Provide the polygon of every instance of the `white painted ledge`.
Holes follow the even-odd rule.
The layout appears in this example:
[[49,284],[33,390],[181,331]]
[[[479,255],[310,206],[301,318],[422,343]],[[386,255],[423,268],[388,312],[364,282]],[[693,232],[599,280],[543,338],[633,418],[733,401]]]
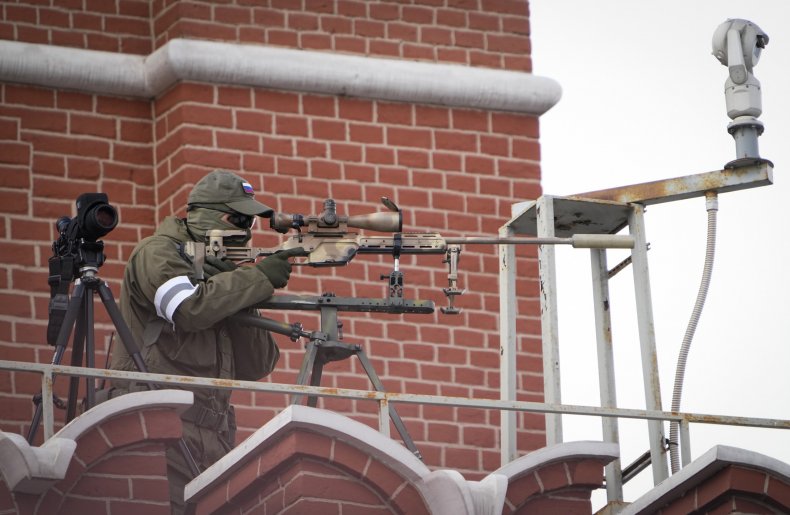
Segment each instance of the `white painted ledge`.
[[107,401],[95,407],[74,419],[40,447],[31,446],[24,437],[16,434],[0,432],[0,472],[10,491],[34,494],[41,494],[58,481],[64,478],[77,446],[76,442],[82,435],[109,419],[128,412],[157,408],[172,408],[179,414],[193,404],[193,392],[178,390],[157,390],[131,393]]
[[661,507],[685,494],[726,467],[733,465],[756,470],[764,472],[785,482],[790,482],[790,464],[762,454],[744,449],[722,445],[717,445],[668,478],[623,509],[620,515],[634,515],[658,512]]
[[187,81],[269,88],[303,92],[469,108],[517,112],[540,116],[561,99],[561,88],[555,80],[527,73],[456,65],[378,58],[254,45],[184,39],[173,39],[150,55],[142,56],[0,40],[0,81],[118,96],[155,98],[178,81]]

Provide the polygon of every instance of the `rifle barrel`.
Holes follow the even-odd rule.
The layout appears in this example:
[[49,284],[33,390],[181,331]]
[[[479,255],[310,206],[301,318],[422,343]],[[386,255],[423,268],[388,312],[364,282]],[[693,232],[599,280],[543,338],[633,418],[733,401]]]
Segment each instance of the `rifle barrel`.
[[635,239],[631,236],[626,236],[603,234],[575,234],[568,238],[552,237],[471,237],[445,238],[446,244],[490,244],[507,245],[530,244],[542,245],[551,244],[564,244],[571,245],[575,248],[633,248]]

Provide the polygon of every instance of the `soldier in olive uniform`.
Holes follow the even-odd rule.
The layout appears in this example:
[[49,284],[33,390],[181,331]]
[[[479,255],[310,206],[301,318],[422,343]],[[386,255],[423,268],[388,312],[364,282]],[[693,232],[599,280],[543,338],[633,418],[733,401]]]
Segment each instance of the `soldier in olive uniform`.
[[[272,209],[254,199],[253,189],[249,183],[231,172],[217,170],[207,175],[197,183],[189,195],[186,219],[167,217],[152,236],[142,240],[132,252],[126,267],[120,298],[120,309],[138,344],[149,372],[227,379],[258,380],[272,371],[279,357],[278,347],[269,333],[261,329],[229,323],[227,318],[241,311],[257,313],[253,306],[270,298],[275,289],[286,287],[291,269],[288,258],[301,250],[280,252],[249,266],[239,266],[207,256],[202,280],[197,278],[191,261],[184,252],[184,242],[205,240],[206,231],[218,229],[246,231],[246,238],[229,244],[241,245],[249,241],[253,224],[258,216],[271,217]],[[201,471],[215,462],[234,446],[235,424],[229,390],[212,390],[194,389],[194,405],[182,415],[184,439]],[[183,486],[193,478],[183,455],[176,447],[167,451],[169,477],[174,513],[183,510]],[[112,369],[136,370],[125,348],[120,347],[112,355]],[[116,380],[111,397],[142,388]]]

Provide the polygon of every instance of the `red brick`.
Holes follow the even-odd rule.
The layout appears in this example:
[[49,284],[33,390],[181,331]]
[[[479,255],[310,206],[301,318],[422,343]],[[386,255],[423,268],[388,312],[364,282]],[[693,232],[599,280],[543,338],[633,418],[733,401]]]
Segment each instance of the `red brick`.
[[334,143],[330,145],[331,158],[337,161],[346,162],[362,162],[362,147],[354,144],[346,144]]
[[338,101],[339,114],[341,118],[369,122],[373,121],[373,111],[374,103],[368,100],[345,98],[340,97]]
[[180,105],[168,116],[172,116],[174,121],[178,120],[183,123],[192,123],[204,126],[229,128],[233,126],[233,114],[230,109],[224,108],[200,105]]
[[81,463],[88,465],[88,466],[109,452],[111,448],[99,432],[97,428],[82,435],[78,441],[77,448],[74,455],[79,459]]
[[152,125],[150,122],[144,121],[120,120],[120,139],[126,142],[147,143],[152,143]]
[[0,191],[0,203],[3,207],[3,212],[10,214],[23,214],[28,213],[28,196],[27,192],[19,191]]
[[434,23],[434,10],[429,8],[420,6],[412,7],[403,6],[401,10],[401,20],[412,23],[430,25]]
[[55,90],[39,88],[28,86],[18,86],[11,84],[5,84],[5,102],[8,104],[20,104],[41,107],[55,107]]
[[176,156],[180,155],[186,164],[199,165],[214,168],[239,169],[241,161],[240,154],[226,151],[216,150],[209,150],[190,148],[183,148],[178,151]]
[[267,113],[240,111],[235,112],[236,124],[235,126],[237,129],[268,133],[272,133],[273,116]]
[[213,8],[213,19],[215,22],[235,25],[246,24],[250,24],[252,19],[252,13],[250,9],[245,7],[222,6],[218,5]]
[[32,43],[45,44],[49,44],[49,31],[45,29],[24,25],[16,25],[17,40]]
[[0,166],[0,187],[9,188],[29,188],[31,181],[29,168],[25,166]]
[[66,113],[54,111],[36,110],[21,110],[21,125],[22,129],[28,129],[41,130],[50,132],[65,133],[67,126],[67,117]]
[[300,98],[298,94],[264,90],[259,90],[254,92],[255,108],[277,112],[286,112],[299,113]]
[[500,21],[502,16],[493,14],[476,12],[470,12],[468,16],[469,22],[469,28],[478,30],[489,31],[501,31]]
[[379,102],[376,108],[376,122],[387,124],[413,125],[413,106],[409,104],[391,104]]
[[118,10],[119,14],[144,18],[150,18],[151,15],[149,2],[140,0],[119,0]]
[[57,107],[61,109],[88,111],[93,111],[94,96],[85,94],[60,90],[56,92],[57,100]]
[[296,143],[296,154],[301,157],[316,157],[327,158],[327,145],[324,143],[320,143],[309,140],[298,140]]
[[786,507],[790,506],[790,484],[787,483],[776,477],[770,476],[768,481],[768,485],[765,493],[776,502]]
[[449,121],[450,119],[448,109],[429,106],[417,106],[415,106],[416,124],[420,126],[424,126],[442,128],[449,128]]
[[[154,453],[141,453],[135,449],[135,454],[121,454],[110,459],[104,460],[91,467],[91,474],[117,474],[120,467],[127,476],[153,476],[167,473],[164,455],[164,446],[158,455]],[[138,480],[136,477],[133,481],[133,494],[134,492],[134,485]]]
[[75,29],[97,31],[102,31],[102,23],[103,17],[92,13],[78,12],[71,12],[73,28]]
[[70,133],[77,134],[91,135],[113,139],[116,137],[116,120],[113,118],[78,114],[74,113],[70,113],[69,120]]
[[17,140],[19,135],[19,120],[13,119],[0,119],[0,139],[5,140]]
[[110,500],[108,512],[114,515],[139,515],[142,511],[147,515],[167,515],[171,513],[169,499],[169,494],[167,498],[167,503],[162,502],[157,505],[149,503],[141,503],[134,501],[128,501]]
[[431,131],[424,129],[415,129],[396,127],[388,127],[386,131],[387,140],[387,144],[391,146],[403,146],[430,149],[433,143]]
[[473,134],[460,133],[456,132],[438,130],[434,132],[434,136],[436,149],[443,150],[447,150],[471,152],[478,152],[477,136]]
[[277,115],[275,118],[275,130],[277,134],[299,136],[308,136],[308,121],[303,117],[284,115]]
[[97,498],[109,498],[107,497],[126,499],[131,498],[130,481],[128,478],[104,477],[91,474],[85,474],[74,486],[70,492],[77,495]]
[[0,142],[0,163],[19,164],[26,165],[30,163],[30,145],[23,143]]
[[217,131],[215,135],[218,148],[230,150],[248,151],[255,152],[260,152],[261,146],[261,140],[260,136],[249,134],[244,134],[229,132]]
[[33,144],[33,147],[36,152],[45,152],[68,155],[75,155],[85,157],[92,157],[105,159],[109,158],[110,150],[110,144],[106,141],[88,138],[68,137],[51,135],[36,133],[29,133],[23,132],[23,138],[27,141]]
[[118,447],[145,440],[139,412],[133,412],[128,414],[122,415],[109,420],[101,424],[100,428],[102,433],[111,443],[113,447]]
[[185,83],[179,83],[168,91],[154,102],[154,107],[156,116],[160,116],[176,106],[186,102],[191,102],[207,104],[211,104],[214,100],[215,90],[213,86],[205,84]]
[[149,101],[119,99],[121,98],[97,97],[96,102],[96,109],[97,113],[114,115],[132,118],[150,119],[151,115],[151,109]]
[[560,498],[539,497],[530,500],[518,509],[518,513],[561,513],[564,515],[589,515],[592,511],[589,499],[585,500],[581,499],[577,500]]
[[20,22],[34,24],[38,23],[37,18],[37,10],[35,7],[22,5],[13,5],[9,4],[4,6],[5,12],[4,20],[12,22]]
[[146,411],[141,413],[145,433],[148,439],[157,440],[173,440],[182,437],[182,430],[181,419],[174,411],[167,409],[156,409]]
[[300,34],[299,37],[300,42],[299,46],[304,49],[319,50],[332,50],[332,40],[330,36],[322,34]]
[[88,499],[71,497],[67,497],[59,508],[58,512],[63,513],[109,513],[108,501],[101,499]]
[[404,482],[403,478],[387,466],[376,460],[371,460],[364,474],[366,480],[370,482],[376,489],[381,494],[386,498],[391,496]]
[[314,138],[319,139],[341,141],[347,141],[347,136],[346,132],[347,128],[346,123],[340,121],[328,120],[314,119],[311,121],[312,133]]
[[427,152],[401,149],[397,151],[397,164],[400,166],[420,168],[428,168],[430,156]]
[[119,52],[120,50],[119,38],[117,36],[111,35],[93,33],[89,33],[85,35],[87,41],[86,46],[88,49],[100,51],[115,52]]

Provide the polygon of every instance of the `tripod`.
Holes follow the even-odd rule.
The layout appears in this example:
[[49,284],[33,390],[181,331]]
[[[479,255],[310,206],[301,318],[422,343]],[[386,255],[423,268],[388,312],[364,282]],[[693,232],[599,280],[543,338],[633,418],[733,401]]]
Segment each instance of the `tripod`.
[[[93,294],[98,294],[127,352],[140,372],[148,372],[130,329],[124,321],[110,289],[98,276],[98,265],[103,259],[93,263],[89,263],[80,268],[81,277],[76,279],[74,289],[67,306],[65,316],[58,332],[52,364],[57,366],[62,360],[68,344],[69,337],[74,329],[74,339],[71,366],[80,366],[84,355],[87,368],[94,368],[94,317]],[[71,376],[68,396],[66,422],[71,421],[75,417],[79,383],[79,378]],[[43,409],[41,402],[41,393],[33,397],[36,407],[27,438],[28,442],[32,444],[41,420]],[[183,438],[177,443],[194,476],[199,475],[199,470]],[[92,378],[86,378],[86,410],[95,406],[95,389]],[[146,383],[150,391],[156,389],[156,384]]]
[[[309,338],[300,370],[296,380],[298,385],[307,385],[308,377],[310,386],[320,386],[324,365],[330,362],[341,360],[356,356],[374,388],[378,393],[386,390],[361,345],[342,343],[342,324],[338,320],[337,311],[390,313],[390,314],[413,313],[431,314],[435,310],[432,301],[411,301],[395,295],[383,299],[336,297],[330,293],[318,297],[283,295],[278,295],[256,307],[279,310],[319,310],[321,318],[321,332],[306,333],[286,324],[277,324],[270,320],[262,321],[253,317],[245,317],[245,323],[256,325],[291,336],[294,342],[299,335]],[[388,409],[391,420],[407,448],[421,460],[421,455],[394,406],[390,405]],[[317,403],[317,396],[308,396],[307,404],[314,407]],[[302,394],[292,395],[291,404],[301,403]]]

